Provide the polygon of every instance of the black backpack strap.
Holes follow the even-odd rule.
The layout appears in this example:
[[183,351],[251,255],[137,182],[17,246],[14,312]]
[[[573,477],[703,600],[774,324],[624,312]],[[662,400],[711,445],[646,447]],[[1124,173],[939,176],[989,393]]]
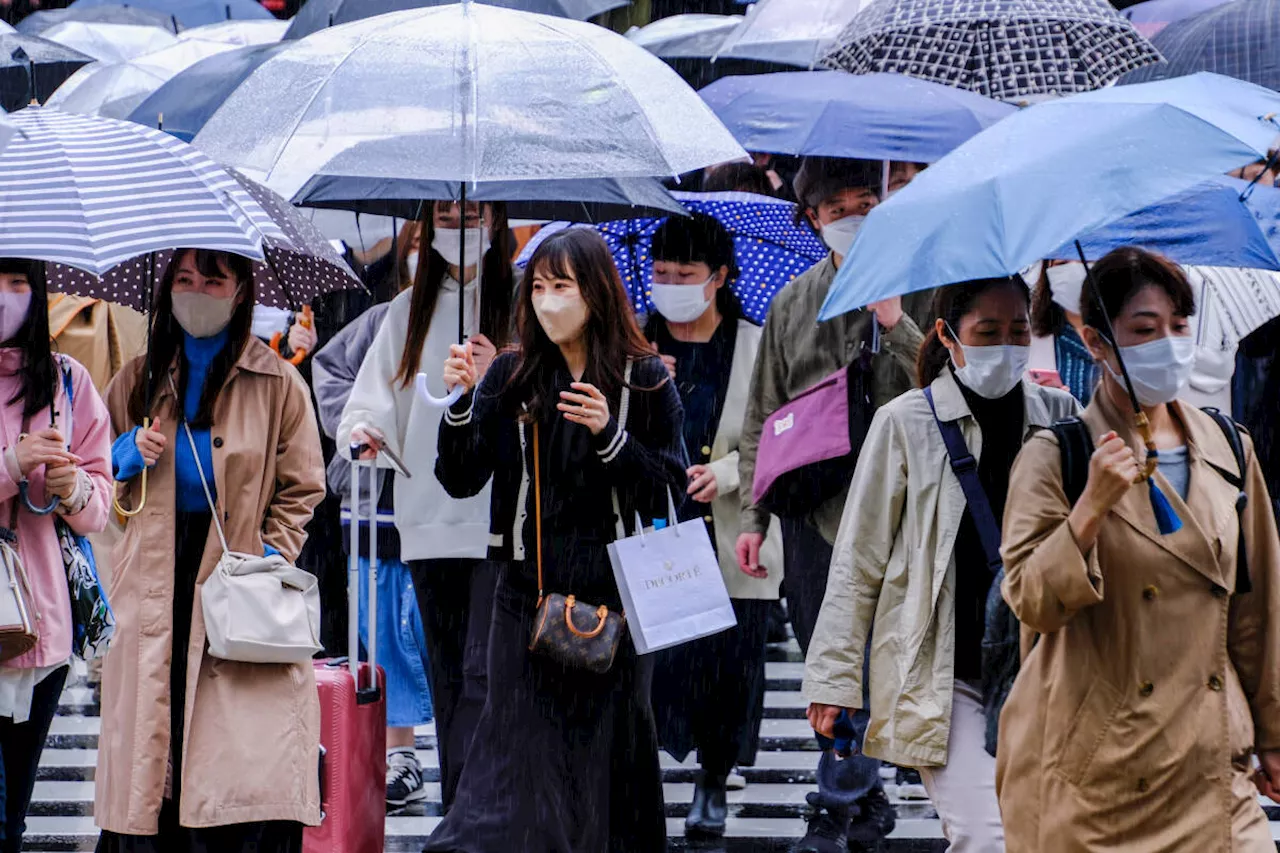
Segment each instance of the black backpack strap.
[[946,447],[951,467],[960,484],[986,558],[988,568],[993,576],[1003,567],[1000,554],[1001,530],[979,478],[977,461],[970,452],[958,424],[953,421],[943,422],[938,418],[931,388],[925,388],[924,392]]
[[1049,428],[1055,435],[1059,444],[1064,492],[1070,506],[1074,507],[1082,494],[1087,483],[1089,471],[1089,464],[1094,451],[1093,440],[1087,425],[1078,417],[1071,417],[1056,422]]
[[1244,487],[1247,465],[1240,427],[1232,419],[1214,407],[1207,407],[1202,410],[1215,421],[1227,439],[1236,461],[1237,471],[1231,472],[1210,463],[1211,467],[1233,487],[1237,489],[1236,509],[1239,521],[1239,532],[1237,561],[1236,594],[1244,594],[1253,591],[1248,563],[1244,527],[1244,512],[1248,503],[1248,497]]

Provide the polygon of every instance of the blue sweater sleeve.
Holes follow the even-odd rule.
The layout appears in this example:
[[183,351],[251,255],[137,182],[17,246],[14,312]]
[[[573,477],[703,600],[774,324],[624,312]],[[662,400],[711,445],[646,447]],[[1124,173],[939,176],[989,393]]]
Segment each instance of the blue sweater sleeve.
[[117,437],[112,447],[112,455],[113,475],[115,480],[122,482],[132,479],[140,474],[146,466],[136,443],[137,427]]

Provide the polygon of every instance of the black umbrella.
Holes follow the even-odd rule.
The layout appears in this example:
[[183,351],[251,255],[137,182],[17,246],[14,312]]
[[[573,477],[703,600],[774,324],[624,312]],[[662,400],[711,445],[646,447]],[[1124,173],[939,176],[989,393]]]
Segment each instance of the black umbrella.
[[0,106],[9,113],[18,110],[35,101],[44,102],[56,89],[80,68],[94,61],[92,57],[54,42],[35,36],[29,36],[15,33],[0,33]]

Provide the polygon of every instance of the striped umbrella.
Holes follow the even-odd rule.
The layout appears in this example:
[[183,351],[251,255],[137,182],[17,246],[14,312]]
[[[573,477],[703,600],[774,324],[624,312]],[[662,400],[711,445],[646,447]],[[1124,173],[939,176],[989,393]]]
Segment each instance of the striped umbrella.
[[[159,131],[123,121],[63,113],[51,108],[29,107],[8,117],[19,131],[0,155],[0,257],[19,257],[69,265],[99,276],[126,260],[154,252],[181,247],[221,250],[261,260],[266,237],[285,239],[278,226],[230,174],[191,146]],[[143,304],[142,292],[113,294],[114,301]]]

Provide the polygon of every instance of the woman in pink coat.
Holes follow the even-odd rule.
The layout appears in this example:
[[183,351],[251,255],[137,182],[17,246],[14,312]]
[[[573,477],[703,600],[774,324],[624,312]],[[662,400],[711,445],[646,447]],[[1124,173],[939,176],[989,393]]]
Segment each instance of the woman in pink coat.
[[[0,830],[0,852],[21,851],[27,811],[43,746],[67,675],[72,649],[72,620],[68,583],[55,527],[55,518],[61,518],[77,534],[101,532],[107,522],[111,493],[109,458],[110,429],[107,411],[86,370],[74,360],[51,353],[43,264],[21,260],[0,259],[0,445],[4,462],[0,465],[0,527],[13,531],[32,594],[38,639],[33,649],[0,665],[0,797],[5,805]],[[18,490],[25,480],[30,502],[40,507],[56,496],[60,501],[53,515],[31,513]],[[63,370],[70,371],[73,398],[70,406],[63,387]]]

